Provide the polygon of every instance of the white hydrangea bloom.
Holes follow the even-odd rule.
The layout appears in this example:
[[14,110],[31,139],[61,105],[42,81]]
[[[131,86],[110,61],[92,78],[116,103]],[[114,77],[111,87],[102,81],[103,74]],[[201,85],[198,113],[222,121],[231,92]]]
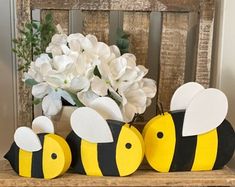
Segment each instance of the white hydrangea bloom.
[[94,35],[85,35],[78,33],[68,35],[62,34],[55,34],[52,38],[51,42],[45,52],[53,54],[51,59],[47,54],[41,54],[35,61],[31,63],[28,71],[25,75],[24,80],[31,79],[35,80],[38,83],[32,87],[32,95],[36,98],[42,99],[42,106],[43,112],[47,115],[55,115],[61,110],[62,104],[61,98],[66,100],[74,106],[75,103],[70,95],[71,93],[79,99],[84,105],[88,106],[95,98],[107,96],[112,98],[119,104],[126,122],[130,122],[136,113],[143,113],[151,103],[151,99],[156,95],[156,86],[155,81],[143,77],[149,72],[143,65],[136,65],[136,58],[133,54],[129,53],[121,55],[118,47],[114,45],[110,46],[102,42],[98,41]]

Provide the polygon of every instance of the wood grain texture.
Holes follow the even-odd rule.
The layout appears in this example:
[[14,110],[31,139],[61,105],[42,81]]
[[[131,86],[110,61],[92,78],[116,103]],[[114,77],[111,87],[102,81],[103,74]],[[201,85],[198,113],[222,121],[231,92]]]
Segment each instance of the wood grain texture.
[[[31,91],[30,87],[26,86],[26,84],[22,81],[23,77],[23,72],[21,71],[17,71],[17,81],[16,79],[17,85],[17,101],[16,105],[17,111],[17,126],[31,126],[32,117],[33,113],[32,98]],[[17,24],[17,29],[16,33],[17,37],[20,36],[19,29],[22,29],[25,23],[29,21],[30,21],[31,16],[30,5],[30,0],[17,0],[16,3]],[[17,60],[18,65],[19,64],[23,62]]]
[[109,42],[109,11],[83,11],[84,18],[83,27],[83,33],[84,35],[88,34],[92,34],[96,36],[98,40],[104,42],[108,44]]
[[183,11],[181,12],[190,11],[198,11],[199,9],[199,1],[193,0],[121,0],[123,1],[117,0],[62,0],[64,1],[58,0],[31,0],[31,7],[34,9],[38,8],[39,9],[70,9],[93,10],[120,10],[129,11],[133,10],[138,11],[176,11],[178,12]]
[[215,0],[201,0],[200,3],[200,15],[199,30],[198,51],[197,57],[196,74],[196,81],[206,87],[206,88],[210,86],[211,67],[212,57],[212,52],[213,32],[214,27],[215,9]]
[[53,17],[53,21],[55,26],[58,24],[60,24],[62,28],[64,33],[67,34],[69,34],[69,11],[67,10],[41,10],[41,19],[44,19],[46,15],[47,15],[50,11]]
[[162,102],[164,110],[167,111],[169,110],[170,102],[172,96],[177,87],[184,83],[184,78],[186,58],[186,47],[188,30],[189,22],[189,13],[170,13],[164,12],[162,19],[162,37],[161,41],[160,60],[160,66],[158,92],[158,98],[160,102]]
[[34,179],[19,177],[13,170],[9,168],[5,168],[4,170],[0,169],[0,186],[8,187],[17,186],[27,186],[31,187],[42,186],[44,187],[49,186],[65,187],[68,186],[72,187],[83,186],[235,186],[235,172],[229,168],[225,167],[224,169],[220,170],[204,172],[186,172],[164,173],[158,173],[154,171],[149,169],[145,169],[136,171],[133,175],[126,177],[94,177],[76,174],[70,173],[69,172],[58,178],[50,180]]
[[137,60],[137,64],[141,65],[145,65],[147,64],[148,56],[148,45],[149,35],[150,17],[150,13],[146,12],[124,12],[123,21],[123,30],[128,33],[130,34],[129,41],[130,39],[130,52],[134,54],[136,56]]

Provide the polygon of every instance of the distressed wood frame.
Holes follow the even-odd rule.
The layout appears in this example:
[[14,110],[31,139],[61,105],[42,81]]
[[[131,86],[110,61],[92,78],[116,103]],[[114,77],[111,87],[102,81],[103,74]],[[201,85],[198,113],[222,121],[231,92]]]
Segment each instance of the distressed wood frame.
[[[211,68],[211,62],[213,34],[215,11],[215,0],[125,0],[121,1],[117,0],[16,0],[17,4],[16,8],[17,14],[17,28],[20,28],[25,22],[30,20],[31,16],[31,10],[35,9],[59,11],[63,11],[63,14],[69,16],[66,12],[73,9],[81,9],[87,18],[85,22],[85,32],[91,32],[92,30],[100,36],[100,38],[107,42],[109,32],[107,29],[108,19],[101,28],[105,31],[104,35],[101,34],[102,30],[96,31],[97,25],[97,21],[88,21],[90,16],[89,11],[94,12],[91,14],[99,19],[104,18],[104,15],[113,10],[120,10],[124,11],[124,29],[128,30],[138,35],[137,29],[141,29],[141,38],[134,34],[131,38],[136,45],[143,43],[143,47],[135,50],[137,57],[140,56],[140,64],[144,64],[148,59],[146,48],[148,45],[148,34],[149,14],[153,11],[158,11],[162,13],[162,30],[158,73],[156,71],[158,87],[157,99],[162,101],[165,110],[169,110],[169,101],[175,89],[186,81],[196,81],[207,87],[210,85]],[[17,77],[18,87],[18,125],[30,124],[33,116],[32,98],[30,90],[22,82],[22,73],[19,72]],[[189,22],[191,13],[199,16],[194,26],[196,29],[197,40],[193,47],[191,47],[189,52],[187,40],[192,26]],[[139,26],[143,28],[137,28],[133,30],[133,27],[139,27],[134,21],[129,25],[125,23],[125,20],[129,22],[136,16],[140,17],[148,24]],[[185,67],[187,67],[187,59],[193,57],[193,70],[185,76]],[[177,53],[177,45],[181,51]],[[186,80],[186,76],[191,77]]]

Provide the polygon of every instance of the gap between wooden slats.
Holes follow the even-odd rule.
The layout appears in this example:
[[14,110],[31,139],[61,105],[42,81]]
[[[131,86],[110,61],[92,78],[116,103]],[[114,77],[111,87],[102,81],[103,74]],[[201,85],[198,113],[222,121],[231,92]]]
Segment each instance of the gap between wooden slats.
[[135,55],[137,59],[137,64],[141,65],[145,65],[147,64],[148,54],[148,43],[149,33],[150,17],[150,13],[148,12],[124,12],[123,25],[123,30],[128,33],[130,34],[130,52],[134,54],[136,54]]
[[201,0],[200,7],[200,16],[199,31],[198,52],[197,56],[196,77],[196,81],[202,84],[203,86],[208,87],[210,86],[211,66],[212,56],[212,52],[213,32],[214,23],[215,9],[215,0]]
[[184,83],[185,70],[186,58],[186,52],[187,40],[189,25],[189,13],[168,13],[164,12],[162,15],[162,37],[161,41],[160,60],[159,84],[158,87],[158,98],[162,103],[165,111],[169,111],[170,101],[172,96],[177,87]]
[[109,11],[82,11],[83,17],[84,17],[83,26],[83,34],[87,35],[88,34],[92,34],[96,36],[98,40],[104,42],[108,44],[109,42]]
[[64,33],[67,34],[69,34],[69,11],[67,10],[41,10],[41,19],[44,19],[46,15],[50,12],[51,12],[53,17],[53,21],[55,25],[60,24],[62,28]]

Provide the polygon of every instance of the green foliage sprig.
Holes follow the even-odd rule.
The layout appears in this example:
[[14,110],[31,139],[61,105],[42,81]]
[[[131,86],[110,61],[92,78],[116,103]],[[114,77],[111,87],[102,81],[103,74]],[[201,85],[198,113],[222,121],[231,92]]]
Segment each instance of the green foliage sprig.
[[116,36],[117,36],[116,40],[116,44],[118,47],[120,51],[121,55],[125,53],[128,53],[129,51],[129,37],[130,35],[124,31],[122,30],[124,29],[118,28],[116,32]]
[[51,13],[48,13],[45,17],[41,22],[41,23],[35,20],[26,23],[23,28],[19,30],[20,36],[17,38],[12,40],[16,47],[12,49],[16,54],[18,58],[22,61],[22,63],[18,65],[18,70],[23,70],[21,71],[27,72],[33,56],[38,57],[41,53],[45,53],[46,48],[50,42],[52,37],[56,32],[56,28],[53,23],[53,18]]

